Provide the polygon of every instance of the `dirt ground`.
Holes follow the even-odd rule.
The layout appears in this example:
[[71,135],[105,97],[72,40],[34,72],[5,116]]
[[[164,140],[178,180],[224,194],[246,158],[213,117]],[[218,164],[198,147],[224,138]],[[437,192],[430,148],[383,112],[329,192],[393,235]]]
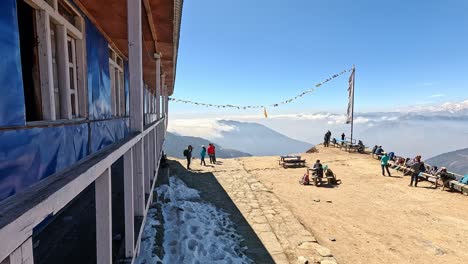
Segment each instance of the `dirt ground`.
[[427,182],[420,182],[417,188],[408,186],[410,178],[392,169],[392,177],[382,177],[379,162],[368,155],[349,153],[333,148],[319,148],[319,153],[303,154],[311,166],[316,159],[321,159],[323,165],[328,165],[343,183],[334,188],[298,185],[298,181],[306,170],[302,168],[294,169],[283,169],[278,166],[278,157],[260,157],[244,158],[224,161],[224,169],[237,163],[242,164],[245,170],[273,192],[317,239],[319,243],[329,248],[339,263],[468,263],[468,197],[458,193],[436,190]]

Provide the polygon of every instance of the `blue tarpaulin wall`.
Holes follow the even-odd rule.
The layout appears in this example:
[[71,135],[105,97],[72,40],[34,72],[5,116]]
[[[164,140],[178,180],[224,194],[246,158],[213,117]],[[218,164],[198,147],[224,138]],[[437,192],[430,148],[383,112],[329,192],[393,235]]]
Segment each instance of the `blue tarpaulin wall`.
[[110,118],[111,116],[111,97],[109,67],[109,52],[108,43],[93,24],[86,18],[86,40],[87,54],[88,88],[89,119],[92,120]]
[[25,117],[24,96],[22,76],[21,66],[20,45],[19,41],[18,24],[16,6],[16,0],[1,0],[0,3],[0,126],[20,126],[25,124]]
[[[11,129],[0,131],[0,201],[38,182],[43,179],[72,165],[81,159],[100,150],[105,147],[126,137],[129,132],[129,118],[124,118],[111,119],[111,104],[109,70],[109,51],[107,41],[90,21],[86,20],[89,119],[93,121],[75,125],[69,125],[29,128],[25,127],[25,113],[18,28],[16,10],[16,0],[0,0],[0,126],[21,126],[16,129]],[[128,63],[125,63],[125,87],[127,116],[129,112],[129,82]]]
[[87,155],[88,151],[88,124],[81,124],[79,125],[13,130],[4,131],[0,133],[0,200],[2,200],[58,171],[70,166]]
[[127,117],[123,119],[117,119],[94,122],[90,123],[91,133],[91,153],[96,152],[106,146],[118,141],[122,139],[128,135],[129,120]]

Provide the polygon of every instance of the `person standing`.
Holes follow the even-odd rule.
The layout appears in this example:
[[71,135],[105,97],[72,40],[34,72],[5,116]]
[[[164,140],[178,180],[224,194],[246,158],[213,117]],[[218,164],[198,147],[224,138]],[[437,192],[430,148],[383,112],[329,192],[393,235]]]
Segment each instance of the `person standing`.
[[384,152],[382,157],[381,160],[382,175],[385,176],[385,168],[387,172],[389,177],[391,177],[391,176],[388,166],[388,162],[390,158],[389,157],[386,152]]
[[421,156],[418,155],[415,159],[413,164],[411,167],[411,181],[409,186],[413,187],[413,183],[414,183],[414,187],[417,187],[418,180],[419,174],[421,171],[421,166],[424,166],[424,163],[421,163]]
[[214,144],[212,144],[212,146],[213,152],[212,150],[213,158],[213,164],[216,164],[216,149]]
[[205,158],[207,150],[206,149],[204,145],[202,145],[202,149],[200,153],[201,161],[200,165],[202,165],[206,166]]
[[325,135],[324,138],[324,145],[325,147],[329,147],[329,143],[331,138],[331,132],[328,130]]
[[190,170],[190,166],[192,157],[192,152],[193,148],[190,144],[187,148],[187,149],[184,150],[183,155],[186,157],[187,161],[187,170]]
[[214,152],[213,145],[214,144],[210,143],[209,144],[207,151],[210,161],[210,164],[213,164],[214,162],[213,156]]
[[345,133],[342,133],[341,136],[341,140],[344,141],[345,141]]

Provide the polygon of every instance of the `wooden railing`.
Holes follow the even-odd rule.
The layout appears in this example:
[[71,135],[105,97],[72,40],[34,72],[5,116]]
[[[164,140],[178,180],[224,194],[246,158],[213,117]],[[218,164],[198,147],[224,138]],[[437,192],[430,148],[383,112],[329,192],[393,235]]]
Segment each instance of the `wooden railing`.
[[[107,147],[97,153],[86,158],[66,170],[50,176],[26,191],[6,199],[0,203],[0,263],[33,263],[33,245],[32,241],[33,229],[47,217],[55,214],[61,210],[91,184],[95,182],[96,216],[96,235],[97,263],[112,263],[112,204],[111,165],[123,156],[124,163],[124,173],[125,242],[125,258],[133,260],[139,251],[140,240],[146,217],[152,199],[152,195],[158,171],[166,129],[166,121],[164,117],[148,125],[142,133],[133,133],[123,140]],[[143,219],[135,238],[135,219]]]

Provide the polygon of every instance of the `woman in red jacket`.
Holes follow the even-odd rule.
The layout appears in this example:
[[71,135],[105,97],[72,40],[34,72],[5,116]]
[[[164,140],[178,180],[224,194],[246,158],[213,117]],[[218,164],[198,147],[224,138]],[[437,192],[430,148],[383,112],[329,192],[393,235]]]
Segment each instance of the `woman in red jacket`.
[[214,158],[214,147],[212,143],[210,143],[207,149],[207,152],[210,160],[210,164],[214,164],[215,162],[213,156]]

